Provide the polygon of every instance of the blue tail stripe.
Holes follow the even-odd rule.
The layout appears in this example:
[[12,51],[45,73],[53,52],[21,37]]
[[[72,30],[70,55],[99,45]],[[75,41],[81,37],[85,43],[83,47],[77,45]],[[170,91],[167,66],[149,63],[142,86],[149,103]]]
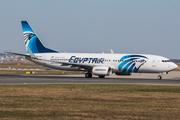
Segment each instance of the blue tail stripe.
[[[39,53],[39,52],[36,46],[37,46],[36,43],[37,37],[36,36],[32,38],[31,39],[29,42],[28,46],[33,53]],[[29,53],[28,49],[27,52]]]
[[31,28],[27,22],[28,21],[21,21],[22,27],[23,32],[29,32],[27,31],[34,33],[34,32]]

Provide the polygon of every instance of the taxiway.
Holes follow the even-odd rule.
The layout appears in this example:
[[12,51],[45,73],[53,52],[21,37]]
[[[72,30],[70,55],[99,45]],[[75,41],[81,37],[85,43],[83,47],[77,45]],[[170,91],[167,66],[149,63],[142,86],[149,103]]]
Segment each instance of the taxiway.
[[1,85],[6,84],[29,84],[139,84],[158,85],[180,85],[180,72],[174,71],[172,72],[171,72],[167,75],[163,75],[163,79],[161,80],[157,80],[157,74],[134,74],[130,76],[117,76],[113,74],[113,75],[105,77],[104,79],[102,78],[98,78],[97,76],[93,76],[93,78],[86,78],[85,79],[84,74],[74,75],[0,75],[0,83]]

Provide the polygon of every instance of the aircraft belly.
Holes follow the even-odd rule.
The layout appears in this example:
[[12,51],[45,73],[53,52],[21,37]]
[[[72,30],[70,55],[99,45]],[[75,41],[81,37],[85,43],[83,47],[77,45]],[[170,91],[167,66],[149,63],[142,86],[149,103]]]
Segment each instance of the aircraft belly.
[[29,59],[31,61],[37,64],[47,67],[54,69],[62,70],[75,71],[84,71],[84,69],[78,69],[78,67],[65,66],[61,66],[61,64],[51,64],[50,62],[46,62],[42,61]]

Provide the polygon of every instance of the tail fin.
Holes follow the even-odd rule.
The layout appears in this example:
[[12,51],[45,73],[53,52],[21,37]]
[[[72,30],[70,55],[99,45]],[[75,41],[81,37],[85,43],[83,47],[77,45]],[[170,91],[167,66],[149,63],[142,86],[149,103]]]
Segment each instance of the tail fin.
[[24,38],[25,43],[26,47],[26,51],[28,55],[30,53],[28,49],[27,48],[28,46],[30,50],[34,53],[58,53],[58,52],[51,49],[45,47],[37,36],[35,32],[34,32],[30,26],[27,21],[21,21],[22,27]]

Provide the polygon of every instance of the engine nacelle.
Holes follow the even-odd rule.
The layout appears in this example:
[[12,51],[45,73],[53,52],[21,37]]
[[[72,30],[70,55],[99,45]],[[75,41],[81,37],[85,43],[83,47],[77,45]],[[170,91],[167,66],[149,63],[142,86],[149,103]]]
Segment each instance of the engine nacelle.
[[95,75],[108,76],[112,74],[112,69],[110,67],[104,66],[97,66],[99,67],[95,67],[92,69],[92,73]]
[[119,72],[115,72],[116,75],[132,75],[132,73],[125,73]]

